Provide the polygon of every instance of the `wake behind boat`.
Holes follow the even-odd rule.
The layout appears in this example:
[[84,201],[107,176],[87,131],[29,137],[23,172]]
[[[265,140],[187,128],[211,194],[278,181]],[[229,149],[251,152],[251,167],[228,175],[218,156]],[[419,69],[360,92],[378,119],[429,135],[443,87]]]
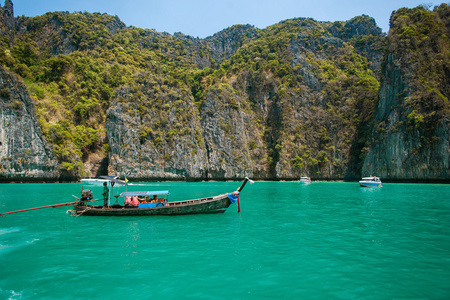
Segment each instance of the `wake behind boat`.
[[[74,209],[69,212],[75,215],[98,216],[134,216],[157,215],[175,215],[194,214],[217,213],[223,213],[233,203],[238,203],[238,211],[240,211],[239,194],[243,189],[247,182],[254,183],[246,177],[237,191],[220,195],[189,200],[169,202],[168,197],[171,191],[145,191],[125,192],[115,195],[116,199],[114,204],[110,206],[109,188],[104,189],[104,199],[104,206],[85,204],[86,200],[93,198],[92,191],[88,190],[83,190],[78,202],[74,205]],[[126,182],[116,179],[109,179],[111,190],[114,184],[123,185]],[[123,198],[123,204],[119,203],[118,198]]]
[[363,177],[362,180],[359,181],[360,186],[363,187],[382,187],[383,185],[380,178],[375,176],[370,176],[372,177]]

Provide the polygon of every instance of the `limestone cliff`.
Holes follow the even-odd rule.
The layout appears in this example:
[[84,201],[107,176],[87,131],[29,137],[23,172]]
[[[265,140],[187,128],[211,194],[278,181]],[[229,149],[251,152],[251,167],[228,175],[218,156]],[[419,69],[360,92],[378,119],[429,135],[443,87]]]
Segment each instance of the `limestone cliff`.
[[[245,111],[245,103],[229,90],[218,88],[211,88],[208,92],[205,100],[197,111],[192,97],[183,92],[182,88],[170,90],[171,97],[169,101],[163,101],[155,91],[159,86],[150,84],[140,91],[155,99],[144,104],[146,108],[143,115],[137,109],[139,99],[133,99],[133,93],[127,88],[120,89],[116,94],[116,100],[108,111],[108,116],[106,126],[111,147],[109,172],[115,174],[122,174],[131,179],[199,180],[208,180],[239,179],[243,177],[258,174],[259,169],[255,162],[256,158],[252,158],[248,143],[252,137],[248,135],[249,128],[252,129],[252,114]],[[235,102],[233,106],[228,105],[229,97],[233,97]],[[260,174],[264,179],[268,174]]]
[[[31,18],[23,16],[14,18],[11,1],[7,0],[0,12],[0,64],[4,67],[1,94],[2,171],[7,178],[36,178],[39,169],[43,178],[62,178],[74,180],[79,177],[101,175],[107,167],[109,174],[121,175],[134,180],[214,180],[240,179],[245,176],[266,180],[295,179],[305,174],[318,179],[341,179],[354,180],[371,173],[393,180],[420,178],[434,180],[448,177],[448,117],[449,81],[448,4],[430,11],[424,8],[402,9],[393,14],[389,40],[372,18],[364,15],[347,21],[320,22],[307,18],[294,18],[260,29],[247,25],[235,25],[202,40],[180,33],[172,35],[125,25],[119,18],[104,14],[56,12]],[[28,85],[31,99],[23,86],[11,73],[21,76]],[[103,171],[96,171],[100,161]],[[34,129],[23,133],[25,127]]]
[[450,179],[449,164],[450,115],[449,106],[450,58],[447,53],[450,48],[450,31],[449,6],[443,5],[432,12],[419,7],[411,10],[402,9],[394,13],[391,18],[391,29],[388,40],[388,53],[383,64],[382,73],[383,78],[379,95],[379,102],[369,150],[364,162],[363,175],[376,175],[388,180],[414,180],[425,179],[437,181]]
[[337,21],[330,24],[329,29],[333,35],[342,39],[342,40],[351,44],[359,54],[367,58],[369,66],[374,73],[379,77],[381,68],[381,63],[384,52],[386,39],[380,28],[376,24],[374,19],[366,15],[362,15],[353,18],[346,22]]
[[[21,35],[31,34],[40,37],[35,40],[37,46],[50,52],[52,55],[69,54],[75,51],[92,49],[105,47],[105,41],[110,39],[127,26],[116,16],[112,16],[105,14],[89,14],[61,12],[54,13],[36,17],[38,22],[31,22],[30,18],[22,17],[15,18],[15,31]],[[92,40],[89,36],[91,32],[95,32],[96,38]],[[95,23],[93,26],[88,26],[89,21]]]
[[133,179],[151,179],[188,180],[204,178],[206,167],[206,153],[202,139],[202,131],[198,114],[193,105],[193,98],[182,88],[170,87],[166,85],[162,88],[162,83],[150,75],[145,75],[139,79],[142,84],[139,91],[143,98],[136,97],[136,91],[127,87],[120,88],[115,95],[115,99],[107,113],[106,128],[111,149],[110,156],[109,172],[113,174],[121,174]]
[[[332,37],[326,27],[310,19],[295,19],[285,21],[268,29],[261,37],[257,38],[253,27],[235,26],[213,37],[223,37],[223,43],[212,43],[211,57],[219,60],[230,59],[217,73],[206,70],[198,74],[197,85],[189,88],[189,82],[181,82],[160,74],[157,68],[137,77],[129,87],[123,87],[116,95],[108,114],[106,126],[111,149],[110,158],[110,172],[141,179],[237,179],[247,175],[257,179],[295,179],[307,173],[318,178],[337,179],[346,177],[359,178],[358,164],[352,162],[352,149],[358,156],[366,139],[361,143],[356,142],[366,133],[363,125],[372,112],[378,83],[361,57],[357,55],[352,47],[341,39]],[[282,48],[285,54],[279,58],[272,52]],[[275,32],[282,36],[276,43],[271,42]],[[242,56],[247,58],[246,67],[233,67],[242,63]],[[342,57],[342,62],[332,61],[330,57]],[[284,38],[292,32],[296,32],[295,38]],[[288,75],[291,81],[286,83],[282,77]],[[198,48],[197,43],[192,43],[191,47]],[[179,34],[179,38],[188,38]],[[274,58],[278,60],[273,66]]]
[[201,123],[203,130],[203,138],[206,150],[207,168],[206,178],[213,179],[238,179],[247,176],[254,178],[271,178],[269,170],[269,164],[264,159],[264,154],[268,151],[264,143],[262,134],[263,128],[259,123],[258,116],[251,108],[248,100],[228,85],[218,85],[210,88],[207,93],[206,98],[202,103],[200,107]]
[[42,134],[40,126],[36,119],[35,109],[32,100],[29,95],[24,84],[11,73],[0,66],[0,181],[23,180],[55,180],[59,178],[59,173],[58,162],[52,151],[51,147],[45,140]]
[[255,27],[250,25],[234,25],[215,34],[211,37],[206,37],[205,42],[208,46],[210,52],[213,59],[219,63],[226,59],[230,59],[238,50],[244,44],[257,39],[257,31]]

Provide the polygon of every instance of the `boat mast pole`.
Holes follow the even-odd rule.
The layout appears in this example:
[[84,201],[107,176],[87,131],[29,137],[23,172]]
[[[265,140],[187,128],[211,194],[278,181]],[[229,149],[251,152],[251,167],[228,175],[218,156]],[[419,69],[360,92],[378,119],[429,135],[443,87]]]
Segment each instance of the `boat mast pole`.
[[251,184],[255,183],[247,177],[246,176],[243,182],[239,188],[238,187],[237,191],[241,192],[245,186],[247,182],[251,182],[249,183]]
[[109,181],[109,184],[110,188],[108,190],[108,207],[110,207],[111,190],[112,188],[113,190],[112,181]]

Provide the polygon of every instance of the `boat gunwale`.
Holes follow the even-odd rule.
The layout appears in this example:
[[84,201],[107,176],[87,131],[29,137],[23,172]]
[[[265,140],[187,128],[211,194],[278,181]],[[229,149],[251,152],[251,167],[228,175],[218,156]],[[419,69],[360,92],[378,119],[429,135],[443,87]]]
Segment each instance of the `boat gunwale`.
[[114,207],[114,205],[107,208],[102,207],[104,206],[84,205],[76,205],[75,208],[80,210],[84,208],[84,209],[88,209],[95,212],[102,211],[119,211],[126,210],[130,212],[134,211],[151,210],[158,210],[176,207],[185,207],[194,206],[200,204],[205,204],[211,202],[219,201],[224,199],[228,199],[227,194],[229,193],[225,193],[225,194],[188,200],[183,200],[170,202],[166,202],[167,205],[151,207],[127,207],[119,204],[120,207]]

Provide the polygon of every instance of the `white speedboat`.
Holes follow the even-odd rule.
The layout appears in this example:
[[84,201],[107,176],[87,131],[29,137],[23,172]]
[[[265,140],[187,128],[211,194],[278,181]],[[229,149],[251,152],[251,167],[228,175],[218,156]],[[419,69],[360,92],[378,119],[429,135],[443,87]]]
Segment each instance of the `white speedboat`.
[[359,183],[361,187],[382,187],[383,185],[379,177],[373,176],[369,177],[363,177],[362,180],[359,181]]
[[299,181],[299,183],[304,184],[308,184],[312,183],[311,178],[309,177],[301,177]]
[[90,185],[99,186],[103,186],[106,181],[107,184],[110,180],[111,179],[118,179],[118,177],[116,176],[101,176],[101,178],[85,178],[81,179],[81,181],[83,184]]

